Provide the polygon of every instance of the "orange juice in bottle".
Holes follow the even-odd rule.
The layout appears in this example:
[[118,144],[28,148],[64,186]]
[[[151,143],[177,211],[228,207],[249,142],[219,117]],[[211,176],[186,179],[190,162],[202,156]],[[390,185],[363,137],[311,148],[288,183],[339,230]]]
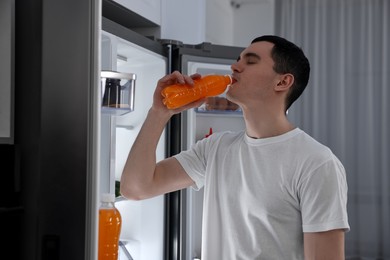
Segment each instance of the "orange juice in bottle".
[[164,98],[163,103],[170,109],[175,109],[195,101],[207,97],[221,95],[232,82],[232,79],[230,75],[207,75],[199,79],[194,79],[194,87],[186,84],[176,84],[168,86],[163,89],[161,93]]
[[121,228],[122,221],[120,213],[114,204],[115,198],[115,194],[102,194],[101,203],[99,210],[99,219],[98,252],[98,260],[118,260],[118,253],[119,239]]

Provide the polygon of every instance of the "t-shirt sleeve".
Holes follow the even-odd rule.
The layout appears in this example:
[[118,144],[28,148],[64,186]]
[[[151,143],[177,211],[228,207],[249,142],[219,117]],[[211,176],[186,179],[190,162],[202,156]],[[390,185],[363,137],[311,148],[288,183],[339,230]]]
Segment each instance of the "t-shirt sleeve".
[[346,176],[344,168],[340,161],[333,155],[325,162],[307,176],[302,182],[299,188],[300,203],[302,216],[302,224],[303,232],[318,232],[327,231],[335,229],[343,229],[348,232],[350,228],[348,223],[347,208],[347,187]]
[[207,142],[204,138],[203,140],[199,141],[191,147],[191,149],[182,152],[174,156],[178,161],[192,180],[195,182],[194,189],[197,190],[201,189],[204,185],[205,174],[206,168],[206,157],[205,152]]

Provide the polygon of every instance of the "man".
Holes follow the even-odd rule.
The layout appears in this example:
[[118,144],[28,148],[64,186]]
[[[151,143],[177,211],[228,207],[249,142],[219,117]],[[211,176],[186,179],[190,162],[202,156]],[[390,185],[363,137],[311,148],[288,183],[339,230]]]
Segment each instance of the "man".
[[129,154],[121,180],[121,193],[129,199],[143,199],[192,186],[197,189],[204,187],[204,199],[202,245],[202,260],[237,259],[307,259],[324,259],[335,260],[344,259],[344,232],[349,229],[346,210],[347,192],[346,176],[343,166],[330,150],[290,123],[286,116],[287,109],[301,94],[307,85],[310,68],[309,63],[301,49],[285,39],[275,36],[263,36],[255,39],[241,54],[236,63],[231,65],[233,81],[227,92],[228,99],[242,107],[246,130],[238,133],[226,132],[214,134],[198,142],[191,149],[155,164],[155,150],[162,131],[171,116],[184,110],[199,106],[204,100],[198,101],[176,110],[168,110],[162,103],[161,91],[165,86],[175,83],[193,83],[192,79],[201,75],[186,76],[176,72],[164,77],[158,82],[153,103],[142,128]]

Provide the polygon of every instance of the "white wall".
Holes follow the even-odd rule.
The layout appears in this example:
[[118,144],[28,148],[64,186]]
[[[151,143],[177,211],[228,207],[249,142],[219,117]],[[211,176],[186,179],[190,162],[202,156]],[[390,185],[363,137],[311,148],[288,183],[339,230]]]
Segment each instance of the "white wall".
[[275,33],[275,0],[258,0],[256,1],[244,1],[239,8],[234,8],[234,34],[233,45],[238,46],[244,47],[248,46],[252,39],[258,36]]
[[210,42],[214,44],[227,45],[233,45],[234,27],[234,16],[233,9],[230,4],[230,1],[224,0],[214,0],[210,1],[207,1],[206,10],[206,36],[205,34],[206,41]]
[[114,1],[138,14],[155,23],[158,25],[161,25],[161,0],[116,0]]
[[205,41],[205,20],[206,22],[205,4],[206,0],[161,0],[161,38],[177,40],[187,44],[198,44]]
[[258,36],[266,34],[274,34],[275,0],[252,0],[240,1],[241,5],[237,8],[231,5],[231,1],[227,0],[200,0],[196,1],[190,0],[161,0],[161,38],[174,39],[190,44],[197,44],[206,41],[215,44],[234,46],[246,47],[252,39]]
[[[266,34],[274,34],[275,0],[204,0],[116,0],[119,3],[161,26],[161,38],[177,40],[187,44],[198,44],[206,41],[215,44],[245,47],[249,44],[252,39],[258,36]],[[232,6],[231,2],[240,3],[239,7]]]

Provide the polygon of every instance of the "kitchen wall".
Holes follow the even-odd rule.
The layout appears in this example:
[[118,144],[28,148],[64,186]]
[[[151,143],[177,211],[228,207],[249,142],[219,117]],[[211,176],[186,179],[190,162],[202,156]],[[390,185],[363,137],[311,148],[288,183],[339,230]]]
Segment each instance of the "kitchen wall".
[[[115,1],[155,24],[159,29],[159,35],[153,34],[159,38],[178,40],[188,44],[196,44],[204,42],[210,42],[215,44],[244,47],[248,45],[253,38],[265,34],[273,34],[275,21],[275,0],[199,0],[195,1],[189,0],[135,0],[131,1],[121,0],[115,0]],[[146,28],[142,28],[144,32],[150,32]],[[138,31],[140,28],[134,28]]]
[[195,44],[206,41],[214,44],[238,46],[243,47],[247,46],[254,37],[265,34],[274,34],[275,0],[241,1],[240,5],[234,5],[228,0],[201,0],[197,1],[187,0],[162,0],[161,29],[161,37],[166,38],[179,40],[186,43]]
[[244,1],[239,7],[233,8],[234,18],[233,16],[234,23],[233,28],[234,34],[233,41],[233,45],[243,47],[247,46],[250,42],[250,41],[256,37],[267,34],[275,34],[275,21],[276,17],[275,12],[275,0],[258,0],[256,1]]
[[205,11],[206,5],[206,0],[199,0],[195,1],[191,0],[161,0],[161,38],[178,40],[188,44],[197,44],[205,41],[205,37],[206,23],[205,24],[206,15]]
[[231,6],[229,1],[223,0],[213,0],[207,2],[205,13],[206,13],[206,22],[205,41],[211,42],[215,44],[228,45],[234,45],[234,34],[235,36],[234,27],[234,21],[235,19],[234,14],[234,10]]
[[208,2],[207,1],[206,16],[206,31],[205,40],[216,44],[237,46],[242,47],[246,47],[253,38],[265,34],[274,34],[275,0],[242,1],[213,0]]

